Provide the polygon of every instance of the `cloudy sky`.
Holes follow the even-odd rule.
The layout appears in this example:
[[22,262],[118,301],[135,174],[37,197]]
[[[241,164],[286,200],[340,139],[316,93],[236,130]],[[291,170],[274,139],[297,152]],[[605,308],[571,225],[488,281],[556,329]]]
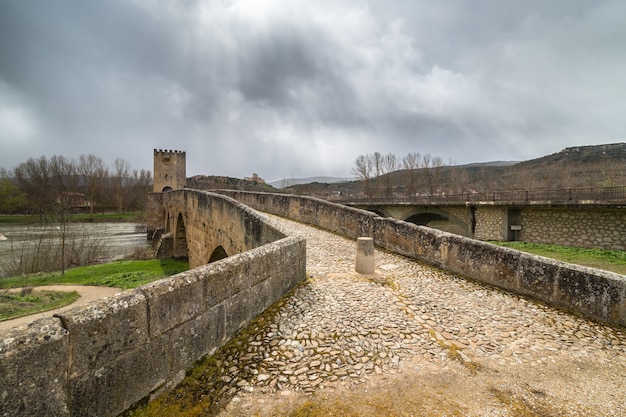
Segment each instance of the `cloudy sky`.
[[55,0],[0,0],[0,167],[11,168],[31,157],[59,155],[76,158],[81,154],[94,154],[110,164],[119,156],[136,168],[152,169],[153,148],[186,150],[188,176],[199,174],[244,177],[256,172],[267,181],[321,175],[349,177],[357,155],[378,151],[401,156],[410,152],[428,153],[459,164],[495,160],[523,160],[554,153],[568,146],[626,142],[626,2],[622,0],[379,0]]

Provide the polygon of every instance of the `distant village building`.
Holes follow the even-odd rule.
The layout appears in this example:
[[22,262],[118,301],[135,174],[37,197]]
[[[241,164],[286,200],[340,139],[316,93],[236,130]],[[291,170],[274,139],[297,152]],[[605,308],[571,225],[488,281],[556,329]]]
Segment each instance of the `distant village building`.
[[256,173],[253,173],[252,177],[245,177],[244,180],[247,181],[252,182],[256,184],[265,184],[265,180],[257,175]]
[[57,198],[57,202],[69,208],[87,208],[91,206],[91,204],[84,194],[76,192],[64,192]]

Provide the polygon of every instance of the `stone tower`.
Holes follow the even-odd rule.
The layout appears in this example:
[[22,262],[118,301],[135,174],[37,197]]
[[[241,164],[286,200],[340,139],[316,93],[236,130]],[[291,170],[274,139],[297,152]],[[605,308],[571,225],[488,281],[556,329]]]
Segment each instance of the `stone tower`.
[[158,193],[174,189],[184,188],[186,185],[186,154],[184,151],[170,150],[161,150],[154,149],[154,182],[153,191]]

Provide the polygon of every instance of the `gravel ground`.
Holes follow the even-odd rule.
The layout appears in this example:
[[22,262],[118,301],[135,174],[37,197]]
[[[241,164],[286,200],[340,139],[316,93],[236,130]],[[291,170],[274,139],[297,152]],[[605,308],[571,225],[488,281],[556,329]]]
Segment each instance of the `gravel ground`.
[[308,226],[267,215],[272,223],[289,233],[305,234],[307,241],[307,281],[276,305],[273,314],[249,331],[245,345],[229,346],[218,354],[218,374],[222,383],[220,391],[228,405],[221,410],[221,416],[275,415],[382,415],[569,416],[626,416],[626,333],[554,309],[389,253],[376,251],[376,275],[359,275],[354,272],[355,242]]

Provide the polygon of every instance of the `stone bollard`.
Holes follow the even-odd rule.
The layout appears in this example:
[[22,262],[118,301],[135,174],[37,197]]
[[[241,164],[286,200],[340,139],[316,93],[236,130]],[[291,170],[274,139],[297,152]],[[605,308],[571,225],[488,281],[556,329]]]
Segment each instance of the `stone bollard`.
[[357,273],[364,274],[373,274],[375,271],[374,246],[373,239],[369,237],[359,237],[357,240],[356,256],[355,269]]

